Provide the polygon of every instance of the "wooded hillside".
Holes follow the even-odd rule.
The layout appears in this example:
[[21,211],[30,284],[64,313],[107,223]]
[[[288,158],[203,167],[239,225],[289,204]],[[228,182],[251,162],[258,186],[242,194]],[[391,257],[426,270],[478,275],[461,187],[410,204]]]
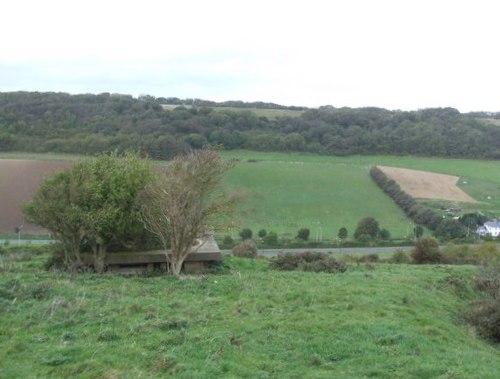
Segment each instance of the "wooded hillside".
[[[500,159],[500,126],[493,122],[487,122],[487,118],[500,118],[500,114],[463,114],[452,108],[425,109],[416,111],[392,111],[379,108],[337,108],[329,106],[312,109],[297,107],[286,107],[268,103],[249,103],[235,102],[217,103],[200,100],[182,100],[175,98],[155,98],[151,96],[136,97],[107,93],[96,95],[72,95],[61,93],[14,92],[0,94],[0,151],[53,152],[88,154],[116,150],[138,150],[156,159],[168,159],[181,152],[209,144],[218,145],[225,149],[247,149],[265,151],[301,151],[332,155],[371,154],[415,155],[428,156]],[[291,111],[277,117],[268,117],[253,109],[285,109]]]

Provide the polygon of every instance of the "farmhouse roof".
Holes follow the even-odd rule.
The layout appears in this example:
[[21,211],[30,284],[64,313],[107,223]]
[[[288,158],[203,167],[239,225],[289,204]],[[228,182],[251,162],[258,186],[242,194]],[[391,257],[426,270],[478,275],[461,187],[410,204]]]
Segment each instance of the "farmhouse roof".
[[493,219],[495,220],[486,221],[484,224],[485,227],[494,228],[500,228],[500,220]]

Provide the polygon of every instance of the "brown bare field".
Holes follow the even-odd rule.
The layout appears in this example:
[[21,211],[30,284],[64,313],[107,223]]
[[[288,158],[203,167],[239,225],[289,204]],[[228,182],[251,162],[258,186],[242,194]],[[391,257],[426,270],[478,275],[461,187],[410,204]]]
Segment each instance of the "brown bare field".
[[38,189],[39,183],[44,177],[69,167],[74,163],[72,161],[54,160],[35,160],[13,159],[0,159],[0,233],[13,233],[16,226],[23,225],[22,233],[41,233],[45,231],[37,226],[26,223],[20,210],[20,206],[31,199]]
[[459,177],[450,175],[407,169],[382,166],[378,166],[384,173],[400,185],[401,189],[414,198],[427,199],[436,199],[463,202],[477,202],[475,200],[456,185]]

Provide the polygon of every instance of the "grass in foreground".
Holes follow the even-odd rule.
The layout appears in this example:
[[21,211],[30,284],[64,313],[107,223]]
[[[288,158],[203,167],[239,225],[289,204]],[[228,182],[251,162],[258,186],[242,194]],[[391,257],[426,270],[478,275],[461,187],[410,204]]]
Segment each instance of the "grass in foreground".
[[386,378],[494,378],[500,377],[500,350],[476,337],[472,329],[459,317],[468,301],[474,296],[469,284],[475,268],[468,266],[416,266],[398,265],[350,266],[346,273],[336,275],[298,272],[269,271],[267,261],[228,258],[229,272],[221,275],[187,277],[181,280],[167,277],[123,277],[111,275],[100,276],[92,274],[73,275],[43,272],[40,268],[45,256],[28,256],[13,259],[3,255],[0,264],[0,377],[11,378],[73,377],[78,378],[160,378],[173,376],[181,378],[330,378],[334,377],[353,378],[373,377]]

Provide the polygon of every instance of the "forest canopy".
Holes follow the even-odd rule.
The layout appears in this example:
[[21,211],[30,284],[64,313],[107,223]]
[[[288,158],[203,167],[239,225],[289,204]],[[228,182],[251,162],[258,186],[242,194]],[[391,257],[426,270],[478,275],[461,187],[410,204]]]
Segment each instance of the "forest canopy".
[[[464,114],[453,108],[436,108],[411,111],[389,110],[378,108],[338,108],[327,106],[314,109],[302,107],[287,107],[264,102],[248,103],[237,101],[218,103],[205,100],[183,100],[176,98],[156,98],[152,96],[141,96],[137,98],[127,95],[105,93],[97,95],[90,94],[74,95],[63,93],[11,92],[0,94],[0,152],[12,151],[93,154],[104,152],[134,150],[155,159],[170,159],[180,153],[205,146],[218,146],[225,150],[246,149],[263,151],[308,152],[331,155],[349,155],[353,154],[372,155],[382,154],[469,158],[500,159],[500,113],[489,114],[482,112]],[[288,110],[272,118],[259,110]]]

